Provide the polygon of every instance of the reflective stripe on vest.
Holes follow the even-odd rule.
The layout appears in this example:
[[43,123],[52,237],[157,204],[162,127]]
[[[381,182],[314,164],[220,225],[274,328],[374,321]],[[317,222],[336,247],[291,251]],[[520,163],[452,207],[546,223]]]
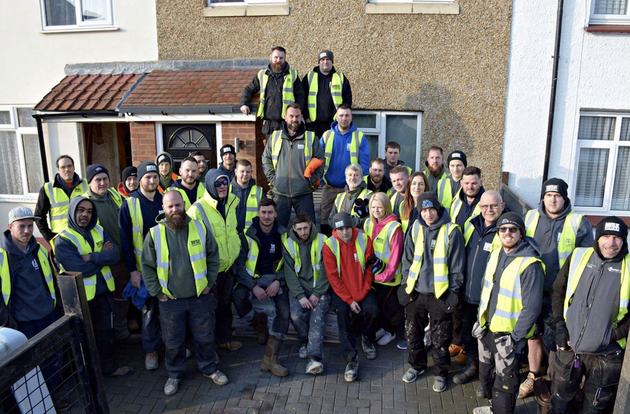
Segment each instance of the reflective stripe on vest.
[[140,198],[131,197],[125,201],[128,205],[132,227],[132,243],[134,250],[134,254],[137,270],[141,272],[141,258],[144,238],[143,231],[143,214],[142,216]]
[[250,190],[246,202],[245,224],[243,232],[246,232],[248,228],[252,225],[253,218],[257,217],[259,204],[263,197],[263,191],[261,187],[254,185]]
[[[585,269],[595,249],[591,248],[576,248],[571,259],[567,284],[567,289],[565,297],[563,315],[566,322],[567,310],[571,304],[580,280]],[[628,312],[628,306],[630,299],[630,254],[624,257],[622,261],[621,283],[618,313],[612,327],[616,328],[618,324]],[[616,340],[623,349],[626,345],[626,337]]]
[[[282,118],[285,116],[288,105],[294,103],[295,99],[293,87],[293,83],[295,79],[298,79],[298,74],[297,70],[290,69],[288,74],[284,75],[284,79],[282,91],[282,101],[283,103]],[[264,106],[266,102],[266,88],[269,77],[265,68],[258,72],[258,77],[260,88],[259,92],[260,100],[256,116],[263,119],[264,113]]]
[[[195,282],[197,296],[200,296],[203,291],[208,285],[207,275],[206,246],[206,233],[207,231],[202,222],[195,220],[191,220],[188,224],[188,230],[187,247],[192,268]],[[168,290],[169,268],[169,250],[167,242],[166,229],[163,224],[159,224],[150,229],[150,233],[155,245],[157,272],[158,280],[164,294],[173,297],[172,293]]]
[[[308,104],[309,119],[313,122],[316,121],[316,116],[318,85],[318,72],[310,71],[307,76],[309,87],[308,96],[307,100]],[[332,74],[332,79],[330,85],[332,99],[336,109],[343,102],[342,93],[342,88],[344,80],[344,75],[340,72],[336,72]]]
[[[467,221],[465,225],[464,238],[465,242],[465,246],[467,246],[470,239],[475,229],[471,222]],[[491,247],[490,251],[494,251],[497,248],[502,246],[498,233],[499,232],[495,232],[495,236],[493,238]]]
[[[360,164],[359,155],[360,146],[364,138],[364,133],[358,130],[354,130],[351,135],[350,148],[350,164]],[[328,130],[323,134],[323,138],[325,153],[324,171],[323,175],[325,175],[329,167],[334,145],[334,138],[335,134],[333,130]],[[345,148],[337,149],[339,151],[344,151],[347,149]]]
[[[344,192],[338,194],[335,200],[334,204],[336,208],[338,213],[344,211],[348,213],[352,216],[358,217],[358,213],[355,212],[353,207],[351,206],[349,211],[344,210],[344,205],[346,201],[348,192],[344,191]],[[363,189],[354,200],[361,198],[366,200],[372,195],[372,191],[368,190],[367,188],[363,188]]]
[[[365,265],[366,260],[365,255],[366,247],[368,243],[368,237],[363,231],[359,230],[357,236],[355,240],[355,249],[357,253],[357,257],[361,266],[364,277]],[[333,237],[329,237],[324,243],[329,247],[331,251],[334,255],[336,259],[337,271],[339,279],[341,280],[340,256],[339,243],[337,238]]]
[[[435,297],[439,299],[448,289],[449,285],[448,276],[449,271],[448,266],[449,240],[450,234],[458,228],[457,224],[447,223],[440,227],[437,238],[433,254],[433,281]],[[424,254],[424,229],[417,221],[412,229],[412,238],[415,244],[413,262],[409,270],[407,285],[405,290],[409,294],[413,291],[420,273]]]
[[[38,243],[37,260],[40,267],[40,274],[43,275],[46,286],[53,301],[53,306],[56,306],[56,298],[54,282],[52,271],[49,260],[48,252],[42,245]],[[11,285],[10,268],[8,260],[8,254],[4,249],[0,249],[0,282],[2,294],[5,305],[8,305],[11,293]]]
[[[272,160],[273,169],[277,169],[277,165],[278,161],[282,148],[282,130],[277,130],[272,133],[270,140]],[[310,131],[305,131],[303,136],[303,140],[292,141],[292,143],[303,141],[304,148],[305,166],[307,166],[310,161],[312,157],[312,150],[313,144],[316,138],[314,132]]]
[[[246,240],[248,244],[248,252],[245,263],[245,267],[248,274],[254,279],[260,278],[260,274],[256,273],[256,268],[259,252],[259,245],[255,240],[248,236],[245,236]],[[279,272],[283,265],[283,260],[280,260],[276,268],[276,273]]]
[[395,192],[391,195],[390,200],[392,208],[392,212],[399,218],[401,218],[402,213],[401,206],[403,205],[404,197],[400,194],[397,192]]
[[[502,271],[500,282],[500,288],[496,303],[496,309],[491,321],[489,321],[489,330],[496,333],[503,332],[511,333],[515,327],[523,306],[521,292],[521,285],[520,278],[523,272],[531,265],[535,263],[543,264],[540,259],[532,257],[517,257]],[[487,313],[501,251],[500,249],[496,249],[490,255],[484,276],[478,315],[480,326],[485,327],[488,322],[488,317]],[[534,329],[533,325],[526,337],[529,338],[533,335]]]
[[[100,253],[104,244],[104,230],[100,225],[96,225],[90,232],[94,245],[94,250],[91,246],[85,238],[85,237],[72,228],[67,227],[58,234],[55,238],[62,237],[74,244],[80,255],[87,255],[93,253]],[[92,276],[83,278],[86,293],[86,297],[88,301],[92,300],[96,295],[97,274]],[[100,273],[105,281],[107,286],[108,290],[113,292],[115,289],[115,283],[109,266],[102,266]],[[80,269],[64,269],[67,271],[80,271]]]
[[185,204],[185,210],[188,211],[192,204],[203,197],[206,192],[205,188],[201,183],[197,186],[196,195],[196,200],[190,200],[185,190],[181,188],[177,187],[170,187],[164,192],[166,193],[169,191],[177,191],[181,194]]
[[[326,236],[318,234],[317,238],[311,242],[310,254],[311,266],[313,273],[313,288],[317,288],[317,283],[319,279],[322,259],[322,251]],[[294,261],[294,270],[297,277],[299,277],[299,273],[302,267],[301,258],[299,251],[299,246],[297,242],[291,238],[290,239],[286,232],[282,237],[283,244],[287,251]]]
[[[364,229],[367,235],[372,239],[374,254],[384,263],[386,268],[389,262],[391,255],[391,243],[396,230],[401,227],[401,224],[396,221],[391,221],[381,228],[381,230],[376,237],[373,236],[374,224],[371,218],[368,218],[364,224]],[[388,282],[380,282],[375,279],[374,282],[383,285],[392,286],[396,286],[400,285],[402,278],[402,264],[400,261],[392,281]]]
[[54,186],[52,182],[49,182],[44,185],[45,192],[50,202],[50,218],[51,232],[58,233],[67,227],[68,211],[70,200],[82,195],[87,191],[88,187],[87,183],[84,179],[71,191],[70,199],[61,188]]
[[454,199],[459,199],[459,192],[461,191],[461,187],[457,190],[455,195],[452,194],[452,184],[451,177],[450,175],[446,177],[439,180],[438,185],[437,191],[438,195],[438,200],[444,208],[450,209]]
[[[575,248],[577,234],[583,215],[571,211],[566,215],[559,241],[558,242],[558,249],[559,267],[561,268],[570,254],[572,253]],[[537,210],[531,210],[527,212],[525,219],[526,235],[533,238],[535,234],[540,217],[540,212]]]

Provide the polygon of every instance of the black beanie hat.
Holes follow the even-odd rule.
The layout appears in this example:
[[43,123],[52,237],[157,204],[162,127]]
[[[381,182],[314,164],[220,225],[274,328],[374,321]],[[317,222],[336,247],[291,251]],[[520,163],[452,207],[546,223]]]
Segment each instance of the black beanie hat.
[[467,161],[467,157],[465,153],[461,151],[457,150],[456,150],[452,152],[451,152],[447,158],[446,166],[448,167],[449,166],[451,161],[454,160],[460,160],[464,164],[464,168],[468,166]]
[[418,211],[427,208],[431,208],[436,209],[439,213],[442,207],[439,201],[438,202],[437,194],[433,192],[425,192],[418,195],[417,207]]
[[545,194],[549,192],[556,192],[560,194],[563,198],[565,202],[568,202],[568,184],[564,180],[557,178],[551,178],[544,182],[542,187],[541,196],[541,200],[543,199]]
[[137,168],[133,166],[132,166],[125,168],[122,173],[122,179],[123,183],[125,182],[127,178],[132,177],[137,177],[138,175]]
[[154,163],[150,161],[144,161],[138,166],[137,171],[138,180],[141,180],[142,178],[145,174],[153,172],[159,175],[158,170],[158,168],[155,163]]
[[109,179],[109,174],[107,169],[101,165],[99,164],[92,164],[87,167],[86,173],[86,177],[88,184],[90,183],[95,176],[101,173],[106,173]]
[[628,228],[626,224],[619,218],[615,216],[610,216],[601,220],[596,227],[596,231],[595,242],[602,236],[607,235],[612,235],[620,237],[625,243],[627,242],[628,232]]
[[224,144],[220,149],[220,154],[221,158],[222,158],[224,154],[231,153],[235,155],[237,155],[236,154],[234,146],[233,146],[229,144]]
[[497,229],[505,224],[512,224],[517,226],[520,230],[523,237],[526,233],[525,229],[525,225],[522,217],[518,214],[514,212],[508,212],[501,215],[498,220],[496,225]]

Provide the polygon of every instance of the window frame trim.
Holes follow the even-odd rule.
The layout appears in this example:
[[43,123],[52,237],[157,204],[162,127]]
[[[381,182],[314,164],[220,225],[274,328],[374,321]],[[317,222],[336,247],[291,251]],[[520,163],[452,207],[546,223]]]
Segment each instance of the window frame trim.
[[605,25],[630,25],[630,5],[628,5],[628,9],[625,14],[595,14],[595,6],[596,0],[591,0],[589,15],[588,26]]
[[73,0],[79,3],[78,7],[75,3],[75,12],[76,24],[72,25],[47,25],[46,18],[46,13],[45,0],[39,0],[40,4],[40,12],[42,32],[49,33],[62,32],[87,31],[110,30],[115,30],[119,29],[115,25],[114,19],[113,0],[100,0],[107,3],[108,21],[85,22],[82,20],[83,0]]

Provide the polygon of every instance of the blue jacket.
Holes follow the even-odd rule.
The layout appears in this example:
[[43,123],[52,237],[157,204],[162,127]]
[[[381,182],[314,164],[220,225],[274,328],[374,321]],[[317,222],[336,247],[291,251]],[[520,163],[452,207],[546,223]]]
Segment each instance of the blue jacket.
[[[326,182],[333,187],[344,187],[346,184],[345,173],[345,169],[350,163],[350,154],[349,147],[353,131],[358,130],[352,122],[349,129],[344,135],[340,133],[338,127],[338,121],[332,123],[331,128],[334,132],[334,138],[333,149],[328,169],[325,175]],[[359,149],[359,160],[362,167],[364,176],[369,173],[370,161],[370,157],[369,144],[367,138],[364,138]],[[320,143],[325,152],[325,144],[323,138],[320,138]]]

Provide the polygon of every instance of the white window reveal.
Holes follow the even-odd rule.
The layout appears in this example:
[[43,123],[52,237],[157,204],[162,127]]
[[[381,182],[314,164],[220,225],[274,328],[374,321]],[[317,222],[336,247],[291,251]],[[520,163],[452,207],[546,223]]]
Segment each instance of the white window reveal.
[[592,0],[591,7],[591,13],[589,23],[591,25],[601,25],[610,24],[615,25],[630,24],[630,0]]
[[577,144],[577,165],[574,186],[575,192],[574,203],[576,210],[593,214],[607,214],[613,212],[622,212],[627,213],[630,209],[630,114],[581,114],[580,119]]
[[3,178],[0,182],[0,200],[27,200],[36,199],[39,190],[43,184],[42,151],[40,147],[35,120],[32,116],[33,111],[29,108],[1,106],[0,111],[0,174]]
[[370,160],[379,157],[384,159],[385,155],[385,146],[387,142],[396,141],[401,147],[401,160],[415,171],[421,169],[421,147],[422,113],[412,112],[385,112],[363,111],[353,111],[353,121],[355,126],[365,134],[369,141],[370,151]]
[[208,0],[208,6],[223,5],[254,5],[275,4],[285,4],[287,0]]
[[42,25],[44,31],[82,30],[109,28],[113,27],[113,19],[112,0],[40,0],[42,16]]
[[454,0],[367,0],[365,7],[366,14],[459,14],[459,4]]

